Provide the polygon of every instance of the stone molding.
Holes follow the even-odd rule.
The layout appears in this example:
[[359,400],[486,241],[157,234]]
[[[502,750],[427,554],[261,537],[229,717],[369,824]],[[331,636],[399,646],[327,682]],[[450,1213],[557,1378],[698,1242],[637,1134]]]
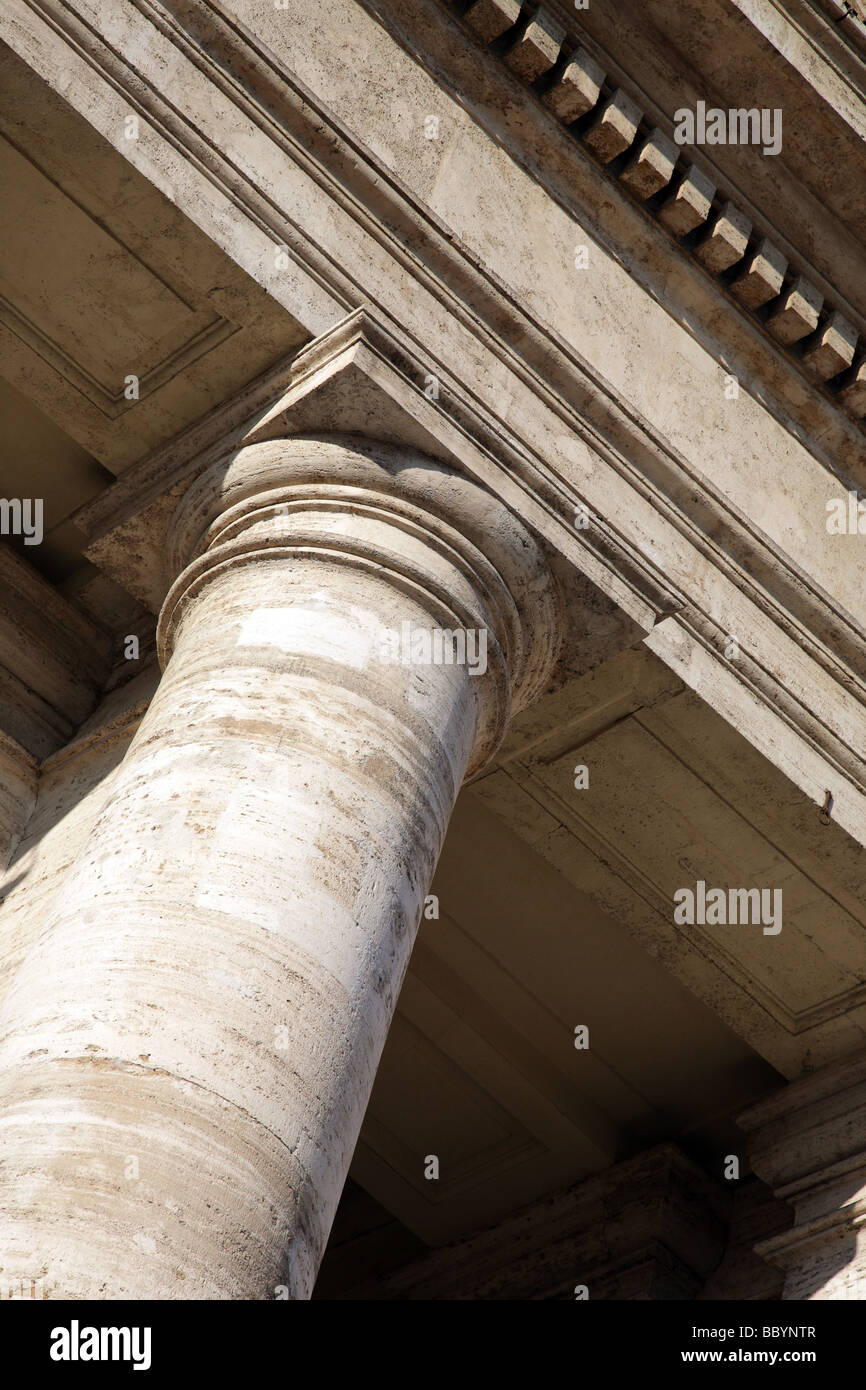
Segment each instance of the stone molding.
[[13,739],[0,730],[0,874],[7,867],[19,839],[24,830],[35,803],[37,790],[37,759]]
[[320,559],[386,576],[397,591],[424,593],[426,606],[438,610],[442,628],[485,630],[489,678],[478,681],[482,702],[481,725],[467,776],[473,776],[489,761],[504,736],[511,714],[529,705],[544,691],[556,659],[561,629],[555,586],[542,554],[518,520],[490,494],[425,455],[350,436],[273,438],[247,445],[212,464],[187,490],[170,521],[166,542],[167,568],[176,577],[162,606],[157,635],[160,663],[166,668],[188,603],[220,572],[258,560]]
[[[582,400],[583,414],[600,425],[613,411],[621,430],[642,434],[646,427],[616,401],[610,389],[574,351],[513,300],[503,287],[370,151],[360,145],[244,25],[199,0],[176,0],[173,14],[157,0],[129,0],[132,6],[277,146],[284,148],[340,209],[346,212],[490,351],[517,370],[556,384],[564,401]],[[349,310],[359,303],[359,288],[343,266],[328,258],[219,148],[185,120],[153,84],[144,83],[126,58],[111,49],[68,8],[52,0],[26,0],[27,7],[81,56],[101,82],[122,93],[125,101],[173,151],[179,148],[201,174],[273,244],[284,244],[309,296],[308,328],[319,334],[330,320],[324,302]],[[768,355],[763,387],[782,405],[773,412],[820,439],[820,458],[832,475],[831,457],[843,458],[845,470],[859,477],[858,453],[861,435],[855,420],[828,397],[812,391],[805,400],[800,380],[790,392],[778,372],[778,346],[760,332],[756,340]],[[685,315],[673,305],[667,310],[687,328],[694,313],[716,316],[719,285],[714,281],[709,303],[703,270],[690,266],[700,279],[701,307]],[[539,139],[554,137],[561,148],[572,151],[576,144],[531,94],[527,98],[538,110]],[[647,215],[629,199],[615,209],[634,228],[648,228]],[[592,160],[582,172],[601,191],[610,181]],[[757,327],[750,320],[745,341],[754,346]],[[671,244],[653,219],[653,232]],[[509,345],[520,342],[519,354]]]
[[866,13],[862,0],[854,0],[854,8],[859,10],[859,20],[845,0],[788,0],[787,8],[797,19],[800,30],[816,40],[815,47],[826,44],[831,50],[835,67],[847,72],[856,90],[866,56]]
[[[837,783],[835,819],[856,838],[866,834],[866,642],[850,620],[707,483],[699,483],[670,452],[642,450],[629,459],[593,433],[593,447],[639,499],[645,499],[690,548],[694,573],[712,573],[727,595],[724,617],[713,614],[704,591],[677,584],[624,531],[599,518],[584,532],[573,528],[574,508],[583,501],[570,482],[517,446],[494,418],[444,373],[438,402],[426,398],[423,387],[428,364],[406,340],[360,309],[215,415],[145,461],[141,469],[75,516],[90,540],[86,556],[156,612],[166,593],[161,558],[169,516],[192,479],[233,448],[270,438],[341,431],[417,449],[482,484],[550,546],[589,577],[647,632],[647,644],[758,746],[777,745],[785,773],[819,799],[831,765]],[[743,635],[743,658],[735,666],[722,657],[728,631]],[[837,710],[833,729],[826,722],[826,709]],[[802,743],[789,746],[792,729]]]
[[[787,351],[788,360],[831,395],[835,402],[859,422],[866,414],[866,336],[821,291],[773,245],[771,237],[732,201],[721,195],[689,145],[681,150],[672,142],[673,127],[664,130],[647,117],[630,91],[610,79],[581,44],[585,40],[576,24],[568,34],[549,8],[511,0],[474,0],[460,17],[475,42],[490,47],[518,81],[531,88],[546,108],[593,157],[609,168],[608,173],[671,237],[681,251],[693,257],[721,288],[723,284],[738,308]],[[728,285],[726,273],[736,267],[741,273]],[[438,0],[454,13],[454,0]],[[808,257],[800,256],[801,265],[808,268]]]

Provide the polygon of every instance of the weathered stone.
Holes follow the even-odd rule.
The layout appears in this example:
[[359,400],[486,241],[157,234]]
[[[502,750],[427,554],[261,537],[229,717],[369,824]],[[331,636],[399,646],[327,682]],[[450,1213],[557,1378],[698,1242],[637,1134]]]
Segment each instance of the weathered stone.
[[716,190],[714,185],[695,165],[690,165],[678,187],[663,204],[659,213],[660,220],[676,236],[684,236],[706,221],[709,216]]
[[731,282],[730,291],[746,309],[755,310],[779,294],[787,268],[787,260],[766,237],[761,243],[745,270]]
[[42,575],[4,543],[0,543],[0,729],[39,759],[63,745],[95,707],[100,689],[110,670],[107,634],[69,603]]
[[751,231],[751,221],[730,202],[725,202],[712,227],[695,248],[695,257],[713,274],[719,274],[733,265],[744,256]]
[[730,1224],[730,1235],[724,1258],[712,1273],[697,1298],[702,1301],[776,1299],[780,1297],[784,1280],[778,1268],[762,1260],[756,1252],[756,1246],[789,1229],[793,1221],[793,1214],[787,1203],[778,1200],[767,1186],[753,1177],[737,1180],[733,1193],[733,1211]]
[[581,46],[575,52],[558,78],[543,95],[543,100],[564,123],[568,124],[587,114],[595,105],[598,100],[605,75],[601,68]]
[[[0,77],[7,109],[0,175],[11,201],[3,252],[2,551],[19,496],[44,496],[47,541],[0,568],[0,832],[12,857],[0,883],[0,1213],[0,1275],[44,1276],[52,1298],[70,1282],[103,1298],[156,1286],[211,1297],[272,1295],[276,1267],[295,1296],[308,1287],[373,1071],[379,1079],[354,1156],[354,1188],[384,1219],[357,1225],[344,1268],[376,1270],[389,1227],[439,1250],[427,1288],[560,1296],[577,1245],[603,1297],[696,1297],[722,1239],[708,1239],[700,1178],[641,1154],[622,1185],[612,1166],[647,1134],[692,1133],[718,1189],[725,1119],[767,1086],[862,1046],[866,731],[861,509],[863,373],[857,364],[812,389],[848,350],[821,333],[837,309],[859,325],[864,311],[862,153],[833,26],[799,26],[777,5],[769,44],[756,5],[717,5],[709,26],[688,6],[543,5],[570,33],[552,68],[537,5],[338,0],[106,6],[70,0],[0,12]],[[785,154],[722,146],[694,153],[730,197],[829,299],[796,352],[780,353],[764,321],[785,296],[752,248],[718,282],[691,252],[715,210],[695,171],[656,192],[661,218],[643,206],[646,131],[672,116],[671,53],[688,54],[690,93],[737,105],[744,72],[775,103],[784,51]],[[165,540],[180,500],[222,458],[336,431],[351,435],[303,482],[246,477],[206,523]],[[451,640],[479,609],[490,610],[489,671],[362,660],[371,628],[431,609]],[[671,894],[699,881],[784,888],[784,930],[673,922]],[[738,1224],[716,1292],[725,1297],[775,1297],[783,1270],[750,1261],[744,1244],[786,1233],[783,1197]],[[647,115],[613,166],[552,120],[592,122],[618,82]],[[410,947],[419,903],[474,726],[473,781],[458,800],[382,1062],[375,1055]],[[180,572],[176,630],[162,685],[147,662],[157,614]],[[346,482],[343,466],[378,439],[420,464]],[[813,1242],[832,1297],[857,1247],[841,1222],[833,1260]],[[467,1234],[505,1223],[479,1254],[488,1284],[459,1255]],[[481,763],[508,714],[509,693],[528,702],[490,763]],[[560,603],[532,562],[538,546],[549,556]],[[578,1179],[580,1215],[550,1201]],[[583,29],[597,62],[567,58]],[[593,1046],[571,1047],[587,1015]]]
[[37,766],[36,759],[0,729],[0,873],[5,869],[35,805],[37,785]]
[[584,141],[603,163],[609,162],[628,148],[634,140],[641,118],[641,111],[622,89],[617,89],[583,137]]
[[491,42],[515,24],[520,14],[521,0],[473,0],[465,14],[464,19],[480,36],[486,42]]
[[849,1057],[800,1078],[741,1114],[737,1122],[750,1134],[749,1153],[753,1168],[795,1211],[795,1220],[789,1229],[757,1244],[757,1254],[784,1272],[783,1300],[862,1300],[866,1294],[866,1054],[862,1048]]
[[713,1182],[673,1144],[663,1144],[546,1198],[535,1206],[519,1211],[498,1227],[473,1234],[456,1246],[433,1252],[402,1269],[378,1286],[367,1284],[351,1290],[350,1297],[404,1299],[457,1298],[481,1300],[574,1300],[576,1284],[587,1288],[590,1301],[694,1299],[724,1250],[732,1197],[721,1184]]
[[[536,637],[520,627],[527,600],[535,622],[548,585],[544,562],[524,528],[484,491],[417,454],[351,442],[292,439],[252,445],[212,466],[187,492],[173,520],[167,552],[177,578],[160,615],[159,643],[166,673],[82,853],[5,1001],[0,1044],[0,1092],[4,1115],[4,1261],[23,1268],[36,1248],[57,1297],[191,1298],[268,1298],[283,1283],[294,1297],[308,1297],[345,1177],[454,799],[464,778],[490,758],[532,668]],[[474,670],[465,659],[414,665],[393,651],[394,634],[452,627],[456,616],[485,654]],[[33,1145],[65,1153],[39,1181],[38,1211],[31,1209]],[[124,1156],[141,1152],[143,1183],[124,1181]],[[186,1006],[195,979],[196,1011]]]
[[783,297],[781,304],[767,319],[767,328],[776,340],[785,345],[791,345],[806,336],[816,328],[823,301],[822,293],[803,276],[798,276]]
[[833,311],[816,333],[816,342],[806,346],[802,359],[808,370],[821,380],[826,380],[838,374],[852,363],[858,339],[857,329],[839,311]]
[[671,180],[678,156],[677,147],[660,130],[655,129],[646,140],[640,150],[626,166],[620,175],[620,179],[638,199],[644,201],[655,194]]
[[850,375],[838,393],[837,399],[849,410],[856,415],[866,415],[866,358],[854,367]]
[[540,8],[506,55],[506,62],[517,75],[527,82],[533,82],[556,64],[566,31],[545,9]]

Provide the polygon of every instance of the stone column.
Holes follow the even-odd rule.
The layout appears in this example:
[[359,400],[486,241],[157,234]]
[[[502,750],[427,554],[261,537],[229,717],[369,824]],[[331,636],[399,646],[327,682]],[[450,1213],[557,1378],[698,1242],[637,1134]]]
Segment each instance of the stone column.
[[750,1132],[749,1155],[754,1169],[793,1210],[794,1220],[790,1228],[756,1245],[756,1253],[784,1272],[783,1300],[863,1300],[866,1296],[866,1049],[842,1061],[833,1063],[795,1081],[738,1117],[738,1124]]
[[266,1299],[309,1296],[345,1178],[451,810],[462,781],[491,757],[513,708],[531,701],[549,677],[557,625],[552,581],[534,540],[504,506],[482,489],[425,458],[363,440],[279,440],[248,446],[206,471],[182,498],[166,549],[174,579],[158,623],[164,678],[92,829],[0,1013],[0,1263],[21,1277],[42,1277],[46,1297]]

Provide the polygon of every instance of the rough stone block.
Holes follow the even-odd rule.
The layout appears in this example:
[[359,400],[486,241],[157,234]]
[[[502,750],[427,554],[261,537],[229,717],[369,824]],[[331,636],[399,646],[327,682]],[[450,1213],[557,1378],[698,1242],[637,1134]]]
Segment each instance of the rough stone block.
[[798,276],[785,296],[779,308],[767,319],[767,329],[782,344],[789,345],[801,339],[816,329],[824,298],[818,289],[802,276]]
[[751,231],[751,221],[730,202],[726,202],[709,232],[695,249],[696,258],[713,274],[720,274],[741,259],[745,253]]
[[565,35],[565,30],[546,10],[540,9],[506,55],[506,62],[517,75],[527,82],[532,82],[556,65]]
[[715,186],[696,166],[690,165],[678,189],[666,200],[659,213],[660,220],[675,235],[679,237],[686,235],[708,219],[716,190]]
[[593,124],[584,136],[584,141],[605,164],[609,162],[628,148],[635,138],[642,114],[639,108],[621,89],[617,89]]
[[807,369],[821,380],[827,380],[847,368],[853,360],[858,338],[857,329],[838,311],[832,311],[825,324],[817,331],[815,344],[808,344],[802,360]]
[[605,75],[602,69],[586,52],[583,48],[579,48],[570,59],[560,77],[543,96],[543,100],[563,123],[569,124],[588,113],[595,105],[598,100]]
[[730,286],[731,292],[746,309],[754,310],[778,295],[781,289],[788,263],[782,253],[766,239],[764,239],[744,272],[735,279]]
[[464,16],[465,20],[485,42],[490,42],[499,37],[508,29],[514,25],[519,17],[521,6],[520,0],[475,0]]
[[671,181],[678,156],[677,146],[659,129],[654,129],[640,150],[628,164],[620,176],[621,180],[637,198],[644,202]]
[[845,408],[855,415],[860,416],[866,415],[866,358],[864,358],[852,371],[836,398]]

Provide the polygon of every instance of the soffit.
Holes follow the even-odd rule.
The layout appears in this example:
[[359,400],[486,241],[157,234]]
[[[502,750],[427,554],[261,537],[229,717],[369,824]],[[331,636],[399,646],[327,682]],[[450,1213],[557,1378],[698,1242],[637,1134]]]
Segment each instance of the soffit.
[[[115,149],[6,46],[0,47],[0,72],[5,98],[0,121],[0,171],[6,191],[2,215],[3,253],[0,262],[0,350],[5,381],[70,438],[64,454],[57,435],[34,478],[47,496],[83,499],[102,480],[98,465],[115,477],[272,364],[294,353],[308,337],[303,329],[124,158],[127,125],[118,127]],[[36,451],[41,423],[31,410],[30,446]],[[19,443],[29,430],[23,410],[15,425]],[[14,458],[4,465],[3,479],[13,477]],[[148,135],[143,121],[137,139]]]
[[41,544],[27,544],[23,538],[10,536],[6,540],[19,554],[53,582],[59,582],[81,565],[82,535],[69,520],[75,511],[98,496],[114,481],[113,475],[30,401],[0,377],[0,475],[4,497],[42,499],[44,539]]
[[[582,888],[494,813],[475,790],[466,789],[457,804],[433,888],[441,907],[439,920],[423,920],[369,1104],[351,1171],[354,1180],[428,1245],[449,1241],[665,1138],[680,1138],[715,1172],[737,1141],[729,1116],[737,1110],[737,1097],[764,1092],[777,1082],[776,1072],[672,975],[612,913],[605,913]],[[431,1154],[439,1159],[439,1179],[426,1179],[425,1164]],[[575,1047],[575,1027],[588,1027],[589,1048]]]
[[[642,647],[620,655],[555,697],[545,725],[534,711],[517,721],[495,769],[475,788],[477,794],[608,911],[617,910],[652,951],[787,1076],[834,1059],[861,1044],[866,1033],[864,850],[832,821],[822,825],[819,807],[794,787],[768,759],[691,690],[678,689]],[[783,890],[782,931],[766,935],[760,926],[676,926],[673,922],[674,892],[699,881],[724,888],[763,886]],[[590,787],[577,792],[573,785],[576,764],[590,768]]]
[[[95,502],[122,473],[133,475],[147,455],[275,364],[291,359],[309,335],[124,158],[122,123],[115,149],[12,51],[0,45],[0,76],[5,98],[0,116],[0,176],[5,190],[0,220],[0,496],[42,503],[42,542],[9,535],[0,542],[3,579],[0,678],[0,727],[29,753],[42,757],[62,746],[92,711],[116,661],[122,662],[124,634],[135,633],[147,642],[149,621],[134,601],[83,557],[85,538],[72,519],[83,505]],[[125,393],[129,376],[138,378],[138,397]]]
[[[624,651],[520,716],[494,767],[461,792],[434,883],[441,916],[423,921],[355,1155],[352,1178],[427,1244],[441,1244],[663,1139],[676,1139],[715,1174],[743,1145],[727,1119],[743,1096],[851,1051],[866,1035],[864,852],[802,796],[763,758],[644,650]],[[782,931],[765,936],[760,924],[675,926],[673,892],[698,880],[724,888],[763,886],[782,889]],[[573,770],[581,763],[589,768],[589,788],[575,790]],[[439,1180],[423,1176],[429,1155],[440,1158]],[[574,1029],[589,1028],[589,1049],[574,1047]]]

